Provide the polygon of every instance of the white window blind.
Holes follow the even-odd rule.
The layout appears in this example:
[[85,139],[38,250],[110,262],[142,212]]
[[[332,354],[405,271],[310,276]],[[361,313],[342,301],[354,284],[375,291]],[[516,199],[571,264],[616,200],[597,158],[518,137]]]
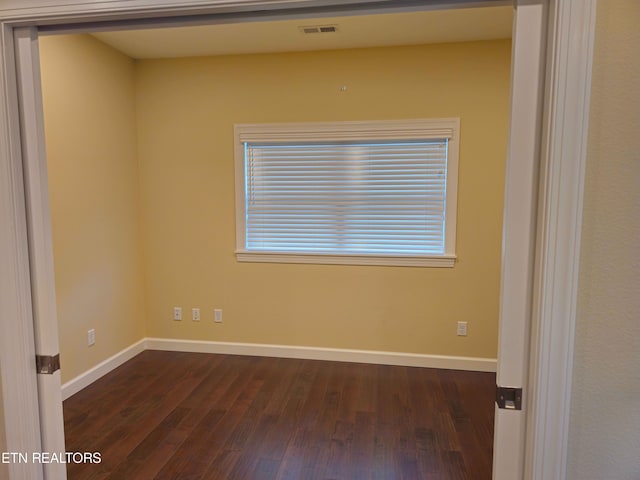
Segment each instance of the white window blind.
[[334,144],[265,145],[245,143],[246,172],[246,250],[316,253],[444,255],[444,239],[446,191],[447,139],[422,142]]
[[[454,135],[446,130],[416,130],[412,121],[412,131],[399,134],[387,130],[337,134],[322,129],[315,141],[312,127],[308,133],[277,131],[272,137],[263,131],[252,135],[245,131],[239,136],[242,152],[242,166],[236,170],[242,173],[240,222],[242,243],[237,246],[240,253],[263,254],[257,261],[288,261],[285,256],[293,255],[296,261],[310,255],[315,263],[361,263],[339,261],[340,257],[358,258],[367,257],[370,264],[372,257],[385,257],[383,264],[394,264],[393,258],[435,258],[452,257],[450,244],[452,230],[451,201],[451,142]],[[322,261],[323,255],[337,261]]]

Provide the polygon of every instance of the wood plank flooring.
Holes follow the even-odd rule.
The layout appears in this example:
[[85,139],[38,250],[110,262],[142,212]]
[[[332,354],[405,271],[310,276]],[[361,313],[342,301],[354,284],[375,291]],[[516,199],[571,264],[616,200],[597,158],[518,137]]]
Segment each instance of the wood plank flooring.
[[152,351],[144,352],[64,402],[66,451],[101,452],[101,464],[67,464],[69,480],[232,479],[253,480],[282,479],[294,480],[357,479],[461,479],[482,480],[491,478],[495,374],[485,373],[306,360]]

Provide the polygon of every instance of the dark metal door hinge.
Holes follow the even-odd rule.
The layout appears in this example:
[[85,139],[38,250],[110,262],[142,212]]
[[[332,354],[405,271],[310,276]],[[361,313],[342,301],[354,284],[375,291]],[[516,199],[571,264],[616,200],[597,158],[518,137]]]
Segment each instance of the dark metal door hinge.
[[516,388],[504,387],[496,386],[496,400],[498,407],[502,409],[515,410],[522,410],[522,388]]
[[38,374],[52,374],[56,371],[60,369],[60,356],[61,355],[57,354],[53,356],[47,355],[36,355],[36,369]]

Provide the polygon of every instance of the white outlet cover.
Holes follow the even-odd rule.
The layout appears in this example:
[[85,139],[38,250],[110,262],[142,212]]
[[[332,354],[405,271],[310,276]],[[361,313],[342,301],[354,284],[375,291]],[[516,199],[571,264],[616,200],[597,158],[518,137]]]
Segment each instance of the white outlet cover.
[[180,307],[174,307],[173,312],[173,320],[177,321],[181,321],[182,319],[182,308]]
[[95,344],[95,329],[89,329],[87,333],[88,346],[91,346]]
[[198,308],[192,308],[192,321],[200,321],[200,309]]
[[220,309],[214,309],[214,322],[219,323],[223,322],[222,321],[222,310]]
[[463,321],[459,321],[461,322],[457,322],[457,335],[460,336],[467,336],[467,322]]

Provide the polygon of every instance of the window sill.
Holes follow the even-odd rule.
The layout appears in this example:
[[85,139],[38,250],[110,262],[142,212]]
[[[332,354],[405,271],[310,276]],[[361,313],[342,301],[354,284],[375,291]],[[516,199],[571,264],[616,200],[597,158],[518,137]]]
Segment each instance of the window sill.
[[254,252],[236,251],[236,257],[239,262],[273,263],[314,264],[337,265],[363,265],[386,266],[430,267],[449,268],[454,266],[456,259],[455,255],[431,256],[390,256],[368,255],[340,255],[284,253]]

